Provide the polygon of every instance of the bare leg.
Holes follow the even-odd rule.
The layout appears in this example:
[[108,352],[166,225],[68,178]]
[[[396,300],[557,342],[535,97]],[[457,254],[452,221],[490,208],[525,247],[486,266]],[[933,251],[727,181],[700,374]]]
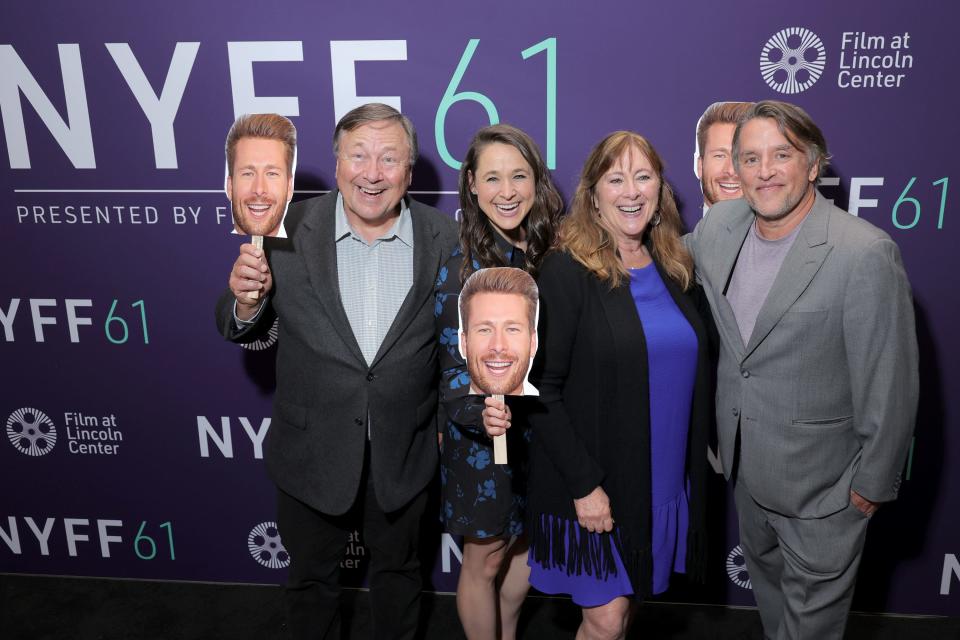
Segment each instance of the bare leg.
[[530,569],[527,563],[528,544],[525,537],[520,537],[511,544],[506,551],[506,557],[500,572],[499,600],[501,640],[514,640],[521,607],[530,587],[529,581]]
[[458,612],[465,634],[469,640],[496,640],[498,627],[498,601],[495,582],[504,558],[508,540],[499,538],[490,538],[480,539],[469,537],[464,540],[463,559],[458,583],[456,599]]
[[582,607],[583,620],[576,634],[576,640],[619,640],[624,639],[631,607],[629,599],[625,597],[618,597],[605,605],[594,607]]

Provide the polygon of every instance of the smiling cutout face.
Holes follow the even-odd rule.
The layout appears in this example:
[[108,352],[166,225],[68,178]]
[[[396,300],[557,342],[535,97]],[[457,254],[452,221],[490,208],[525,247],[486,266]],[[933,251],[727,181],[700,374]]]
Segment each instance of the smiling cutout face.
[[698,121],[696,126],[695,173],[700,180],[705,209],[718,202],[742,197],[740,180],[734,168],[732,149],[733,139],[737,124],[754,104],[750,102],[720,101],[708,106]]
[[733,167],[732,142],[736,124],[717,121],[706,130],[703,153],[698,159],[698,166],[705,206],[709,207],[720,201],[741,198],[742,194],[740,180]]
[[287,167],[287,152],[283,142],[272,139],[248,137],[236,142],[233,170],[226,183],[232,205],[235,227],[239,233],[261,236],[276,236],[279,231],[282,219],[293,190],[293,177]]
[[[517,268],[497,267],[478,270],[468,277],[461,291],[459,302],[460,319],[459,344],[460,352],[466,362],[471,381],[470,392],[474,394],[503,395],[524,395],[525,382],[537,344],[536,328],[538,299],[537,285],[529,273]],[[525,390],[532,395],[538,393],[531,386]]]
[[471,379],[471,387],[485,394],[523,395],[523,383],[527,375],[530,359],[536,347],[536,338],[529,315],[527,302],[522,295],[508,293],[478,293],[470,302],[462,337],[463,347]]
[[225,192],[231,203],[235,233],[257,236],[273,236],[286,237],[283,225],[283,218],[293,193],[294,176],[296,168],[296,128],[288,118],[277,114],[262,113],[241,115],[231,125],[225,140],[226,169],[225,176]]

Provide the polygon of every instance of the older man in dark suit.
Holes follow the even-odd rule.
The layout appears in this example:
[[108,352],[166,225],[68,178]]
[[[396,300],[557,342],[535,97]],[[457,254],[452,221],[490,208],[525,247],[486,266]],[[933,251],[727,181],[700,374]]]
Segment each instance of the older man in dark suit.
[[367,104],[342,117],[334,133],[337,191],[292,205],[285,223],[290,244],[275,243],[264,252],[246,243],[231,271],[228,289],[217,304],[217,324],[228,339],[239,342],[254,340],[279,317],[276,399],[265,455],[268,471],[278,487],[278,526],[291,560],[286,600],[290,630],[296,638],[338,637],[339,568],[352,530],[360,528],[370,553],[370,590],[374,638],[413,638],[418,622],[420,586],[417,533],[426,502],[425,490],[437,467],[436,403],[437,379],[432,290],[440,266],[456,242],[456,222],[436,210],[405,197],[418,151],[411,121],[385,104]]

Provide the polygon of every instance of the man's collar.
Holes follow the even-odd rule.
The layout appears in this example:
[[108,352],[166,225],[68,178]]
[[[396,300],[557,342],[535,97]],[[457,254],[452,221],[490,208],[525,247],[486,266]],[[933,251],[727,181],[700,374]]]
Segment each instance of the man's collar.
[[[395,236],[405,244],[412,247],[414,240],[412,217],[406,198],[400,201],[400,214],[392,227],[385,233],[374,241],[390,239]],[[338,242],[344,238],[350,236],[362,241],[362,237],[352,228],[347,219],[344,206],[342,193],[337,193],[335,217],[335,242]]]

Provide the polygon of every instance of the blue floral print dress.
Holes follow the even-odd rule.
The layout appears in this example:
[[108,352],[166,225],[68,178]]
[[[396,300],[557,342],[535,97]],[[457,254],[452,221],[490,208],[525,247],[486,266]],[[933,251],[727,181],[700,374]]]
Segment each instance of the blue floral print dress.
[[[458,349],[460,271],[464,256],[458,247],[440,270],[438,278],[435,311],[441,373],[440,390],[441,405],[447,416],[441,453],[440,469],[442,486],[442,518],[448,532],[478,538],[501,537],[519,535],[523,532],[526,485],[527,448],[531,431],[525,425],[518,425],[514,414],[514,425],[508,432],[509,465],[493,464],[492,445],[482,426],[483,396],[469,396],[470,378],[466,364]],[[497,248],[506,259],[507,266],[524,268],[524,254],[497,235]],[[479,264],[474,260],[473,269],[480,269]]]

